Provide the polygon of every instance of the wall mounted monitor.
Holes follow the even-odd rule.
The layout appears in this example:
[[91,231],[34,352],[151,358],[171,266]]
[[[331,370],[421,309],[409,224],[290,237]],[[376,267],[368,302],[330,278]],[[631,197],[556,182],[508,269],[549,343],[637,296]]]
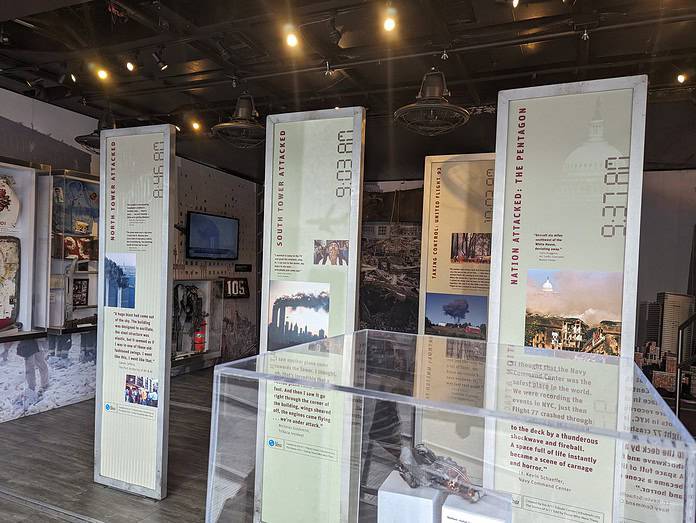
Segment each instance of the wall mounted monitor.
[[187,257],[193,259],[226,260],[238,260],[239,219],[190,211],[187,216],[187,240],[186,245]]

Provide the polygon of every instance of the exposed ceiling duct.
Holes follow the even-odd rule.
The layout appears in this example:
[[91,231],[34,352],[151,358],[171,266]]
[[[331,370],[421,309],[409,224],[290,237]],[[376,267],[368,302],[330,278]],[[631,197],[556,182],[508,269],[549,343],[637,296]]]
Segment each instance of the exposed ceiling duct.
[[424,75],[420,89],[415,102],[399,108],[394,114],[394,120],[399,124],[416,133],[427,136],[435,136],[449,132],[458,127],[467,123],[471,114],[464,108],[450,103],[447,98],[451,94],[447,89],[445,78],[443,73],[434,68]]

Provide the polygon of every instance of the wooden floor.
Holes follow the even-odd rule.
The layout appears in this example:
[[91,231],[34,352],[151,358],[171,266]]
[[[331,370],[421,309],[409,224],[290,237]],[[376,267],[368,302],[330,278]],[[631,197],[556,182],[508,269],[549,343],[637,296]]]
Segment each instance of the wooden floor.
[[0,424],[0,522],[57,522],[68,521],[148,523],[163,522],[195,522],[204,521],[209,439],[212,369],[172,378],[170,410],[168,497],[158,502],[121,492],[93,483],[94,424],[94,401],[88,401]]

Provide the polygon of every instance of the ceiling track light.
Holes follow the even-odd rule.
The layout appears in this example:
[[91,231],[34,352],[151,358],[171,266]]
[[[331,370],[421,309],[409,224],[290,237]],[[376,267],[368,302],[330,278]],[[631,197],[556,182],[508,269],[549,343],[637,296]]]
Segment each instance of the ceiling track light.
[[327,59],[325,66],[326,64],[326,70],[325,68],[324,75],[327,76],[333,76],[334,72],[330,65],[329,61]]
[[686,82],[687,78],[686,74],[682,73],[681,73],[677,75],[677,81],[679,84],[683,84]]
[[519,4],[519,1],[521,0],[512,0],[512,6],[513,8],[517,8]]
[[396,10],[391,4],[391,2],[389,2],[386,9],[385,13],[385,17],[383,21],[383,26],[384,30],[388,32],[392,32],[396,27]]
[[445,61],[448,60],[449,56],[446,49],[444,49],[441,56],[441,60]]
[[581,39],[584,41],[588,41],[590,40],[590,36],[586,28],[581,36]]
[[300,39],[297,35],[297,30],[294,25],[290,24],[285,24],[285,42],[288,47],[296,47],[300,43]]
[[155,61],[156,64],[160,71],[164,71],[168,68],[168,64],[164,61],[162,56],[163,54],[163,49],[160,49],[160,50],[152,52],[152,56]]

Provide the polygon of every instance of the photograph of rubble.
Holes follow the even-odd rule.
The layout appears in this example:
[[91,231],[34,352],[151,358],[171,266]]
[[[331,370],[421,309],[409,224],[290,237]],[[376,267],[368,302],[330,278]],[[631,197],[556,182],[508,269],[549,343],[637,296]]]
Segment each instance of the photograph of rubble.
[[423,195],[422,182],[396,182],[366,183],[364,196],[361,253],[360,316],[360,328],[417,333],[418,320],[422,205]]

